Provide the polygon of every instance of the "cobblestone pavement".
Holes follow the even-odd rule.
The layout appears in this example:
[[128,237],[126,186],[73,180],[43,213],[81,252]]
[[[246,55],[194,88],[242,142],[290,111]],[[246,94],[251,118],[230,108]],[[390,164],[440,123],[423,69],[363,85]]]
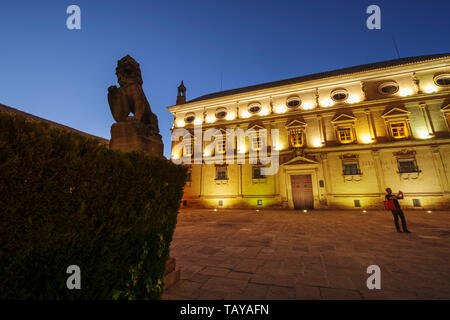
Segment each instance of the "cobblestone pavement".
[[[165,292],[164,299],[312,299],[450,299],[450,212],[405,212],[411,234],[396,233],[391,212],[369,211],[365,214],[360,211],[308,211],[262,210],[258,212],[254,210],[186,210],[180,212],[170,254],[177,259],[177,266],[181,271],[181,280]],[[366,272],[369,265],[378,265],[381,269],[381,290],[367,290],[366,281],[370,275]]]

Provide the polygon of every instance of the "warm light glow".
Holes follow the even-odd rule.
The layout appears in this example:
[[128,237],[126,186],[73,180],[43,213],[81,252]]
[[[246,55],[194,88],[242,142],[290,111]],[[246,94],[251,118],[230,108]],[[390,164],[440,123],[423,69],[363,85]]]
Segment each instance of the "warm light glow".
[[348,102],[353,104],[354,103],[360,102],[360,97],[357,95],[351,95],[347,100]]
[[176,159],[175,160],[179,158],[179,155],[177,154],[173,154],[172,157],[172,159]]
[[361,142],[365,144],[373,143],[374,142],[370,136],[371,135],[363,135],[361,138]]
[[413,92],[411,88],[403,88],[399,90],[400,97],[401,96],[403,97],[407,96],[412,95]]
[[314,108],[314,104],[311,102],[305,102],[304,104],[303,102],[303,106],[302,104],[304,110],[310,110]]
[[276,106],[275,112],[279,114],[281,113],[285,113],[287,110],[288,109],[284,106],[278,106],[277,108]]
[[214,209],[214,212],[217,212],[217,209]]
[[245,111],[243,111],[241,117],[244,118],[249,118],[251,116],[249,112]]
[[321,105],[324,107],[329,107],[333,105],[333,101],[330,99],[324,99],[323,101],[322,99]]
[[235,119],[235,114],[233,113],[228,113],[226,117],[226,120],[230,120],[230,121]]
[[427,139],[431,138],[431,137],[428,132],[427,130],[423,129],[419,131],[418,135],[420,139]]
[[198,118],[194,120],[194,125],[201,125],[203,121],[203,119],[202,118]]
[[308,211],[306,209],[302,211],[305,213]]
[[364,213],[367,213],[367,211],[365,210],[361,211]]
[[206,122],[209,123],[214,123],[216,119],[214,115],[210,115],[206,117]]
[[269,111],[265,108],[263,108],[260,112],[259,114],[262,116],[265,116],[269,114]]
[[424,91],[427,93],[432,93],[437,91],[437,87],[435,85],[429,84],[431,85],[428,85],[424,87]]
[[322,147],[322,143],[320,139],[318,138],[313,141],[313,146],[319,148],[317,147]]
[[283,148],[281,143],[279,141],[277,144],[276,142],[275,149],[276,150],[282,150]]
[[185,124],[184,120],[180,120],[182,119],[179,120],[178,119],[176,123],[177,127],[184,127],[185,125]]
[[432,213],[432,211],[430,210],[428,210],[427,213]]

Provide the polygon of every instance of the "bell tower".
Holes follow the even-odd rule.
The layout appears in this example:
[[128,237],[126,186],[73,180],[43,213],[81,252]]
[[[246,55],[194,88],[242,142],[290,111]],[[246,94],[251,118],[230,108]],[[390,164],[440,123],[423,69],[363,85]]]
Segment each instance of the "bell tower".
[[176,105],[185,104],[186,102],[186,88],[183,83],[183,80],[180,85],[179,87],[178,85],[178,91],[177,96]]

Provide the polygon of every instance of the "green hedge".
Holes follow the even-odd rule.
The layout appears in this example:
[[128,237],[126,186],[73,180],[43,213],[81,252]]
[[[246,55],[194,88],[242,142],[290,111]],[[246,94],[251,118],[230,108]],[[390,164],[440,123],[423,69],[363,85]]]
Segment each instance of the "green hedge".
[[[165,159],[140,152],[126,153],[109,149],[95,140],[81,135],[50,127],[44,123],[28,121],[21,117],[0,112],[0,299],[159,299],[163,291],[163,275],[185,182],[186,169]],[[81,270],[81,290],[69,290],[65,284],[69,276],[66,272],[68,265],[78,265]]]

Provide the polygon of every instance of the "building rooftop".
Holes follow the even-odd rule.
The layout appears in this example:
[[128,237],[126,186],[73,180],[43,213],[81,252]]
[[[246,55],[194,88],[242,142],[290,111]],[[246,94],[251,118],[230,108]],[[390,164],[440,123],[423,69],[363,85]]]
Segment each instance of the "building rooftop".
[[0,112],[5,112],[11,114],[21,115],[22,116],[29,120],[35,121],[42,122],[46,123],[52,127],[54,127],[65,130],[65,131],[74,132],[84,136],[98,140],[100,143],[105,144],[109,144],[109,140],[108,140],[104,138],[89,134],[84,132],[52,121],[38,117],[36,116],[19,110],[2,104],[0,104]]
[[292,84],[331,77],[373,70],[420,62],[442,58],[450,57],[450,53],[444,53],[440,54],[436,54],[419,56],[409,57],[385,61],[367,64],[339,69],[331,71],[313,74],[276,81],[238,88],[209,94],[198,97],[187,102],[188,103],[217,98],[258,90]]

